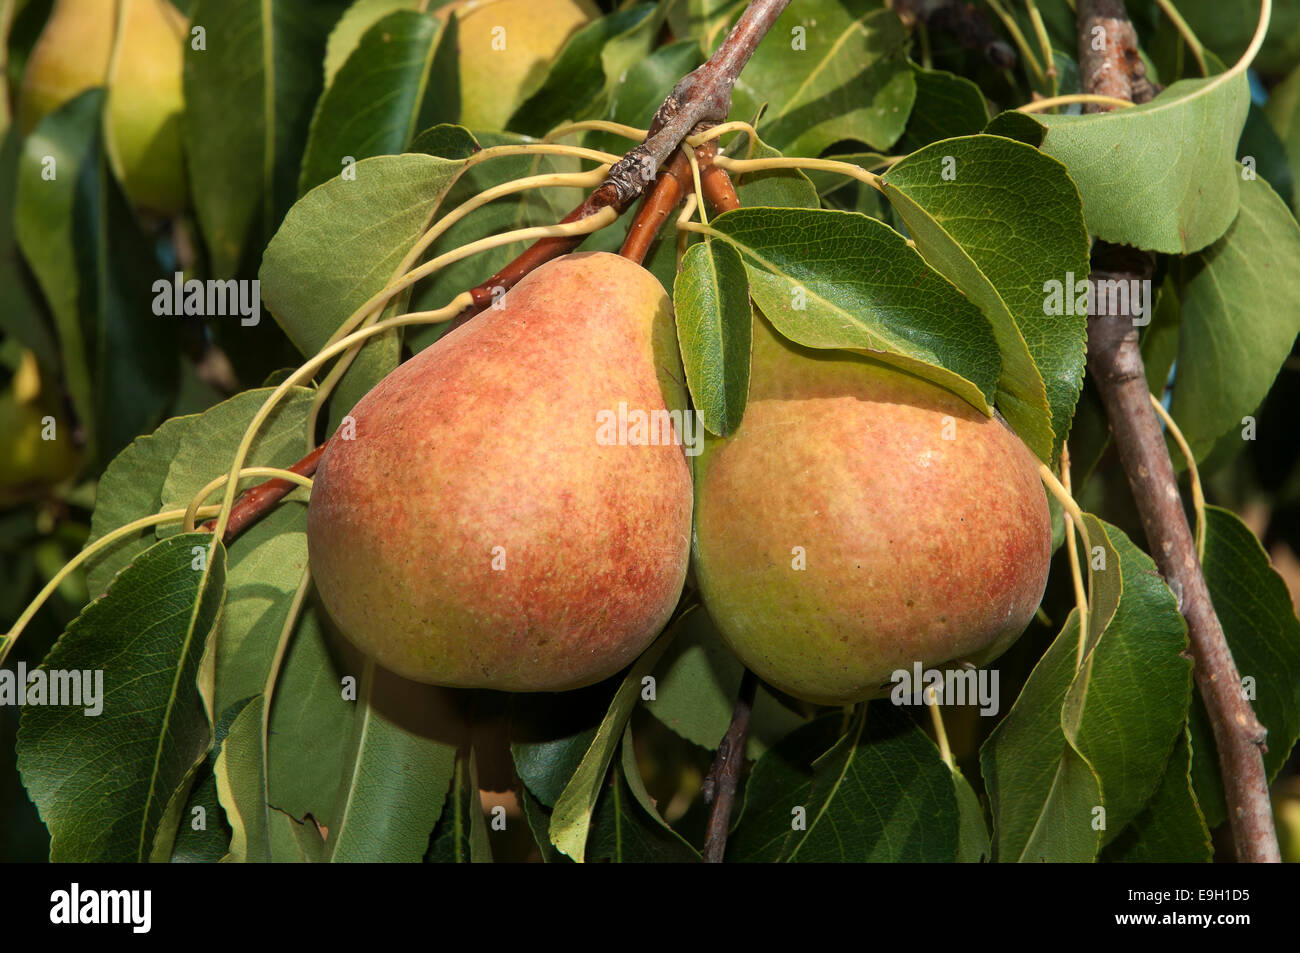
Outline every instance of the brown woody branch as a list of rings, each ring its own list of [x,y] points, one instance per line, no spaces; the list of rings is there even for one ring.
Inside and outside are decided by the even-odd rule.
[[[719,863],[723,861],[740,773],[744,763],[749,724],[757,688],[757,679],[753,672],[746,670],[741,683],[739,695],[728,730],[719,745],[715,759],[703,787],[706,802],[712,802],[702,857],[705,863]]]
[[[1143,103],[1154,97],[1156,91],[1146,75],[1144,65],[1138,52],[1136,32],[1126,13],[1123,0],[1080,0],[1077,10],[1079,57],[1082,84],[1085,92]],[[1110,108],[1099,104],[1084,104],[1084,112],[1106,111]]]
[[[1243,692],[1241,680],[1210,597],[1159,419],[1152,407],[1133,314],[1088,315],[1088,368],[1103,402],[1116,448],[1129,480],[1153,558],[1176,598],[1187,625],[1196,681],[1212,725],[1238,860],[1252,862],[1280,862],[1262,755],[1266,734]],[[1136,51],[1136,37],[1121,0],[1078,0],[1079,57],[1084,71],[1085,91],[1126,98],[1151,97]],[[1098,241],[1093,247],[1091,279],[1095,290],[1097,281],[1150,279],[1155,264],[1151,254]],[[1092,50],[1093,27],[1101,26],[1106,40],[1101,51]]]

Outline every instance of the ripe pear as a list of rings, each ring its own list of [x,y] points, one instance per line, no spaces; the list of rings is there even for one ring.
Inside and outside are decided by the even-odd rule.
[[[592,0],[471,0],[447,6],[457,12],[461,123],[472,129],[503,129],[517,107],[543,84],[548,68],[573,33],[602,14]]]
[[[183,108],[182,65],[187,19],[167,0],[58,0],[27,62],[19,102],[19,116],[23,134],[30,132],[41,118],[92,87],[107,86],[105,144],[114,172],[133,205],[170,215],[185,208],[187,195],[180,126]],[[114,54],[119,25],[123,31]]]
[[[708,437],[696,462],[695,573],[704,602],[724,640],[747,666],[770,684],[796,697],[821,704],[846,704],[888,694],[895,670],[986,663],[1001,654],[1027,626],[1044,592],[1051,550],[1050,514],[1033,455],[999,418],[987,418],[944,389],[893,366],[848,352],[806,349],[784,339],[756,312],[749,402],[739,427],[726,439]]]
[[[620,443],[609,416],[643,411],[663,422],[687,406],[670,302],[658,279],[628,259],[606,253],[577,253],[543,264],[489,308],[398,367],[359,401],[323,453],[310,497],[307,532],[311,568],[323,603],[342,632],[386,668],[413,680],[449,687],[553,692],[581,687],[613,675],[639,655],[662,629],[678,601],[688,564],[692,498],[690,470],[683,447],[662,430]]]

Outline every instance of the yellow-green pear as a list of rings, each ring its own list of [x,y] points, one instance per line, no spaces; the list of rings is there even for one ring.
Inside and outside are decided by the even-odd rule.
[[[607,253],[577,253],[541,265],[492,306],[397,368],[359,401],[328,443],[313,482],[307,524],[310,565],[321,600],[340,630],[361,650],[404,678],[445,686],[520,691],[561,691],[595,683],[629,665],[659,633],[679,600],[688,563],[692,497],[690,468],[679,438],[686,399],[669,297],[654,276],[628,259]],[[616,424],[649,418],[655,429]]]
[[[845,704],[889,694],[894,671],[986,663],[1016,640],[1036,611],[1045,586],[1051,549],[1050,517],[1035,458],[1001,419],[988,419],[948,391],[890,365],[848,352],[815,350],[791,344],[756,314],[750,396],[742,422],[728,439],[708,437],[696,465],[695,572],[704,602],[722,637],[744,663],[767,682],[796,697],[822,704]]]
[[[44,116],[93,86],[106,86],[105,144],[114,172],[133,204],[162,214],[175,214],[188,204],[180,125],[183,108],[182,62],[188,22],[168,0],[57,0],[27,63],[19,100],[19,119],[24,134],[31,131]]]
[[[461,102],[461,123],[472,129],[503,129],[519,105],[542,85],[548,69],[572,34],[601,14],[592,0],[470,0],[443,8],[455,10],[458,22],[458,47]]]

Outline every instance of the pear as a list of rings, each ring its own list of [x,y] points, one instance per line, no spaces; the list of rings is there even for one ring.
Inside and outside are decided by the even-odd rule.
[[[643,412],[664,424],[687,406],[670,302],[658,279],[628,259],[606,253],[575,253],[534,270],[494,305],[398,367],[358,402],[323,452],[310,497],[307,526],[310,563],[322,602],[341,631],[361,650],[400,676],[440,686],[518,691],[560,691],[592,684],[627,666],[659,633],[678,602],[688,564],[692,494],[689,463],[672,426],[651,432],[608,426],[612,418]]]
[[[462,124],[472,129],[503,129],[517,107],[543,84],[549,67],[574,32],[601,15],[599,9],[591,0],[472,0],[447,6],[456,11]]]
[[[956,396],[899,368],[848,352],[806,349],[783,339],[756,311],[750,397],[742,422],[727,439],[708,437],[696,464],[694,571],[705,604],[724,640],[744,663],[768,683],[798,698],[821,704],[846,704],[888,694],[894,671],[990,662],[1016,639],[1034,615],[1045,587],[1051,550],[1050,514],[1033,455],[999,418],[986,418]]]
[[[166,0],[58,0],[27,62],[19,102],[19,117],[23,134],[30,132],[43,117],[92,87],[107,86],[105,144],[115,174],[134,205],[165,214],[176,214],[188,204],[180,125],[183,108],[182,64],[187,25],[185,17]],[[120,24],[121,36],[113,53]]]

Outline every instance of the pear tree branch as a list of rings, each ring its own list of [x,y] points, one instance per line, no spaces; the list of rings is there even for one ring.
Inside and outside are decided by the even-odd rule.
[[[1242,862],[1281,862],[1262,757],[1266,735],[1243,692],[1241,680],[1211,600],[1159,420],[1152,406],[1136,327],[1130,314],[1088,315],[1088,369],[1102,399],[1116,448],[1130,484],[1154,560],[1177,599],[1187,623],[1195,679],[1212,725],[1237,855]],[[1136,53],[1136,35],[1120,0],[1078,0],[1077,14],[1080,60],[1086,91],[1138,101],[1153,94]],[[1098,241],[1093,245],[1091,281],[1149,279],[1155,266],[1151,254]],[[1093,44],[1093,35],[1104,35],[1105,43]]]
[[[706,837],[702,858],[705,863],[719,863],[723,861],[740,773],[744,763],[750,720],[756,693],[757,679],[753,672],[746,670],[741,683],[739,694],[728,729],[719,745],[715,759],[704,784],[705,802],[711,802],[712,806],[706,829]]]

